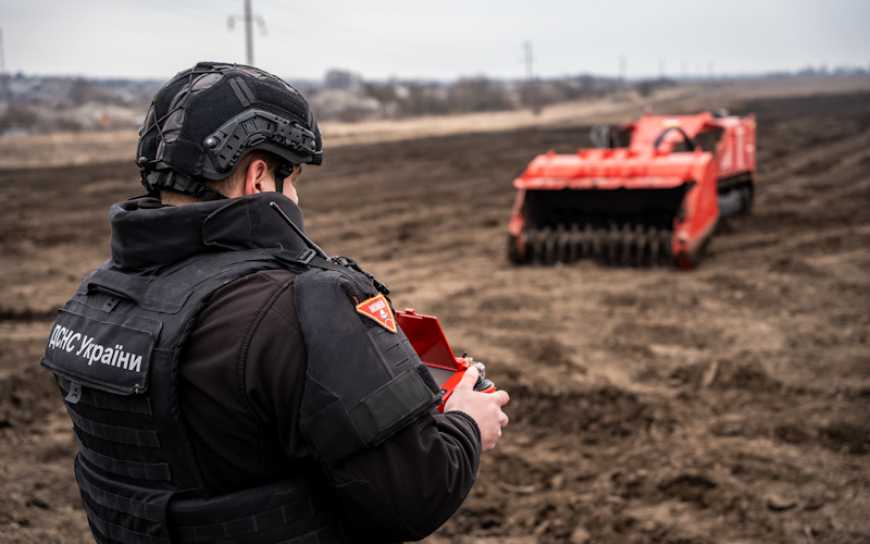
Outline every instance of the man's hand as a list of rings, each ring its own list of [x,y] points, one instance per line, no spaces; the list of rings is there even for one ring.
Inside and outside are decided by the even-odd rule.
[[[508,424],[509,420],[508,416],[502,411],[502,407],[508,403],[510,399],[506,391],[500,390],[493,393],[485,393],[474,391],[473,387],[479,376],[479,370],[472,365],[464,374],[445,405],[445,412],[456,411],[461,411],[469,415],[477,424],[480,430],[483,449],[488,450],[494,448],[502,433],[502,428]]]

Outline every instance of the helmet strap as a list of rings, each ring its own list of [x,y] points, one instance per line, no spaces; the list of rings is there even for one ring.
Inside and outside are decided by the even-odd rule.
[[[274,176],[275,180],[276,192],[283,194],[285,181],[287,177],[291,175],[295,166],[291,163],[282,163],[277,169]]]

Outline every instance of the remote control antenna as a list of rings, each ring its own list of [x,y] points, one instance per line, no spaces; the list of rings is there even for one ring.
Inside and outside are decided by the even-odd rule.
[[[314,251],[320,256],[325,259],[330,259],[329,255],[304,233],[290,218],[280,207],[276,202],[272,201],[268,203],[294,231],[301,237],[308,247]]]

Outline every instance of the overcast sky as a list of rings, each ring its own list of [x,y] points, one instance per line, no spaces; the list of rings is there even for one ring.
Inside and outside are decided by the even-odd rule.
[[[347,0],[253,0],[254,10],[266,20],[266,35],[256,32],[255,63],[268,70],[290,78],[319,78],[331,66],[354,70],[369,78],[408,77],[451,79],[465,75],[523,76],[522,42],[533,43],[535,74],[546,76],[582,73],[617,74],[620,55],[625,56],[628,76],[658,75],[662,63],[668,75],[708,71],[711,64],[716,73],[758,72],[815,65],[870,65],[870,0],[499,0],[495,1],[455,0]],[[0,0],[0,28],[3,32],[7,70],[30,73],[165,78],[201,60],[244,61],[243,28],[227,29],[228,15],[241,13],[243,0]]]

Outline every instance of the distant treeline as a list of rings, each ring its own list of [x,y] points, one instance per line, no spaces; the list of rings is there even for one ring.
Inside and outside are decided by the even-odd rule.
[[[321,120],[357,121],[459,113],[511,110],[526,108],[537,111],[553,103],[597,97],[617,93],[632,93],[643,97],[657,89],[685,81],[700,82],[713,80],[696,77],[676,79],[661,78],[627,80],[585,74],[529,80],[491,78],[484,76],[468,77],[449,82],[433,80],[367,80],[352,71],[335,69],[328,71],[322,80],[287,79],[305,92]],[[163,83],[157,80],[98,79],[52,76],[0,75],[0,134],[131,128],[138,127],[150,99]],[[821,67],[754,77],[773,77],[851,75],[869,74],[867,68],[833,68]]]

